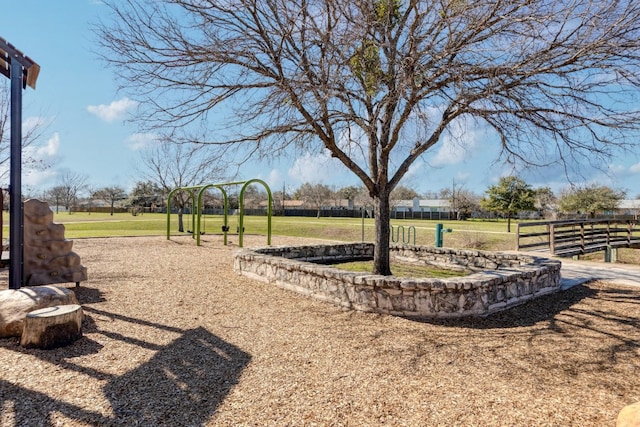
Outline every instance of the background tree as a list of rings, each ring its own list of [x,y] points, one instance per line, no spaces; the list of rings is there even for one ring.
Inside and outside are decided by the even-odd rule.
[[[256,185],[250,185],[245,188],[244,197],[244,204],[245,208],[250,208],[255,209],[260,207],[261,202],[267,201],[268,197],[266,191],[262,186]]]
[[[317,211],[317,217],[320,218],[321,209],[328,204],[328,203],[332,198],[332,190],[327,186],[323,184],[316,184],[304,183],[294,194],[294,198],[303,201],[310,206],[313,206]]]
[[[488,211],[499,212],[503,214],[507,217],[507,231],[511,233],[511,218],[518,213],[522,211],[535,210],[535,191],[525,182],[519,178],[513,176],[501,177],[497,185],[490,186],[486,192],[487,196],[481,200],[481,206]]]
[[[550,187],[540,187],[535,190],[535,207],[540,211],[541,215],[545,218],[552,217],[554,220],[557,212],[557,199]]]
[[[51,205],[55,206],[56,213],[59,213],[59,207],[63,202],[65,195],[66,191],[64,187],[57,185],[47,190],[44,196],[49,203]]]
[[[207,145],[189,143],[177,144],[166,138],[160,138],[151,142],[149,146],[141,152],[142,163],[138,170],[143,179],[160,187],[165,194],[177,188],[194,186],[224,182],[225,170],[217,157]],[[178,209],[179,231],[183,232],[183,220],[182,215],[184,210],[191,202],[190,194],[186,191],[179,191],[174,193],[171,205]]]
[[[451,188],[444,188],[440,191],[439,198],[443,198],[448,200],[456,215],[456,219],[461,220],[469,218],[473,212],[479,209],[480,205],[480,196],[462,187],[453,187]]]
[[[340,193],[342,198],[346,199],[354,203],[357,196],[361,189],[357,186],[351,185],[352,186],[347,186],[340,189],[339,192]]]
[[[164,199],[168,193],[155,182],[151,181],[138,181],[130,192],[125,204],[130,209],[131,213],[135,215],[147,208],[151,208],[154,206],[164,206]]]
[[[393,189],[393,190],[390,194],[389,199],[390,197],[390,205],[392,209],[398,206],[399,202],[406,200],[413,201],[414,197],[418,197],[418,193],[414,190],[408,187],[400,185]]]
[[[547,165],[559,161],[567,167],[602,161],[618,147],[634,142],[640,123],[635,97],[640,83],[640,3],[631,1],[597,2],[590,0],[445,0],[441,1],[389,0],[239,0],[232,2],[203,2],[199,0],[106,0],[114,17],[97,28],[102,55],[122,80],[122,85],[141,105],[138,118],[143,127],[189,140],[236,148],[241,155],[278,156],[290,148],[325,149],[358,177],[374,202],[375,220],[374,273],[389,274],[390,194],[414,163],[452,130],[478,121],[489,126],[499,137],[503,160],[530,165]]]
[[[110,215],[113,216],[114,214],[114,208],[116,203],[126,199],[127,195],[126,191],[122,187],[118,186],[108,186],[95,191],[91,194],[94,199],[102,200],[110,204]]]
[[[591,184],[583,187],[579,187],[562,191],[559,201],[559,207],[562,212],[569,213],[588,213],[591,218],[594,218],[597,212],[612,211],[616,209],[620,202],[626,195],[626,191],[618,191],[606,186],[600,186],[595,184]]]
[[[46,124],[40,120],[35,121],[31,120],[28,126],[22,125],[22,159],[23,173],[27,173],[31,170],[44,170],[52,166],[44,160],[35,156],[36,150],[33,149],[39,144],[42,139],[43,134],[47,128]],[[9,86],[0,83],[0,180],[4,181],[8,179],[10,158],[10,94]]]
[[[285,205],[285,200],[287,200],[291,199],[291,195],[287,193],[287,192],[283,185],[283,189],[278,191],[274,191],[272,195],[273,199],[273,207],[274,211],[278,210],[278,208],[282,210],[282,211],[284,215]]]
[[[343,207],[342,206],[342,200],[344,199],[341,190],[336,187],[337,186],[333,185],[329,187],[331,191],[331,203],[332,207],[337,208]]]
[[[363,186],[359,186],[351,185],[352,186],[343,187],[340,191],[342,197],[350,201],[349,203],[353,205],[355,209],[358,208],[367,210],[371,210],[373,207],[373,199],[369,195],[367,190]]]
[[[59,197],[59,200],[66,209],[69,214],[71,214],[73,206],[77,203],[78,198],[87,187],[87,178],[85,175],[71,171],[65,171],[59,176],[58,183],[54,189],[56,190],[55,194]]]

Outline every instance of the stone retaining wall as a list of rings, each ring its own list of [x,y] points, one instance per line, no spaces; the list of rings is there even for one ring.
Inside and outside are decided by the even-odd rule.
[[[454,317],[487,315],[527,301],[532,298],[559,290],[561,282],[559,261],[523,255],[483,251],[456,250],[423,246],[391,245],[391,256],[404,262],[412,262],[462,270],[473,273],[464,276],[449,278],[404,278],[345,271],[324,264],[350,260],[363,260],[372,259],[374,247],[370,242],[353,244],[315,245],[292,247],[274,247],[238,250],[234,257],[234,270],[240,274],[352,309],[411,317]]]

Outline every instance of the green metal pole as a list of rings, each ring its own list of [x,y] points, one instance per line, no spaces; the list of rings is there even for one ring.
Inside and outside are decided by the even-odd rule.
[[[167,200],[167,227],[166,225],[167,231],[167,240],[170,240],[170,226],[171,206],[171,200],[174,193],[180,189],[178,188],[175,189],[169,192]]]
[[[443,241],[442,237],[443,231],[443,224],[439,223],[437,225],[436,223],[435,236],[435,247],[442,247]]]
[[[263,180],[257,179],[253,179],[245,182],[240,192],[240,198],[239,202],[240,206],[239,229],[239,246],[243,248],[244,220],[244,193],[246,188],[253,183],[258,183],[262,185],[265,189],[267,193],[268,197],[267,216],[267,245],[271,246],[272,224],[272,209],[273,199],[271,191],[268,185]]]
[[[228,222],[228,206],[229,208],[228,197],[226,191],[221,187],[223,186],[217,186],[223,194],[223,235],[224,244],[226,247],[227,243],[227,238],[229,229]]]

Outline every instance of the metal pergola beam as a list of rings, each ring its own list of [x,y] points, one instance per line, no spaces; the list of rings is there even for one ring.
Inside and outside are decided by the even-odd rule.
[[[24,55],[4,39],[0,37],[0,73],[11,79],[10,104],[10,181],[9,185],[10,203],[10,221],[9,226],[10,238],[9,289],[18,289],[22,286],[23,280],[23,217],[21,188],[22,184],[22,90],[28,86],[35,89],[36,81],[39,74],[40,68],[34,61]]]

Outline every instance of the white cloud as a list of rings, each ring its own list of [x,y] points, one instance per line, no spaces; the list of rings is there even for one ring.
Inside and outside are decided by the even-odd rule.
[[[288,176],[297,183],[302,184],[306,183],[331,185],[342,181],[348,173],[345,167],[336,159],[331,157],[328,151],[324,150],[322,153],[314,155],[310,154],[306,154],[296,160],[292,166],[288,171]]]
[[[463,183],[467,181],[471,176],[471,173],[469,172],[458,171],[455,176],[457,181],[463,182]]]
[[[401,182],[402,185],[410,186],[414,186],[412,183],[415,181],[420,181],[424,177],[427,172],[425,163],[419,160],[410,165],[408,170],[402,179]]]
[[[640,173],[640,163],[635,163],[629,167],[629,172],[636,174]]]
[[[57,157],[60,145],[60,138],[59,133],[55,132],[43,145],[37,145],[34,143],[24,148],[23,154],[23,158],[27,159],[30,161],[41,162],[45,164],[48,164]]]
[[[135,151],[139,151],[144,149],[152,143],[156,141],[158,137],[156,134],[150,133],[134,133],[127,138],[126,142],[130,150]]]
[[[35,130],[36,131],[48,125],[48,120],[42,117],[36,116],[31,116],[23,120],[22,125],[22,130],[23,136]]]
[[[439,143],[439,148],[430,162],[431,165],[436,167],[457,164],[462,162],[471,157],[477,149],[481,141],[487,138],[486,132],[469,120],[460,119],[451,124],[448,134],[444,135]]]
[[[37,147],[36,146],[35,157],[42,159],[43,158],[48,158],[57,156],[60,144],[60,138],[59,133],[55,132],[52,137],[48,139],[45,145]]]
[[[616,175],[620,175],[624,174],[625,170],[625,166],[624,165],[616,164],[610,164],[609,163],[608,168],[609,173]]]
[[[45,188],[53,186],[56,181],[58,173],[51,169],[46,169],[44,170],[31,170],[25,171],[23,183],[27,186],[38,188]]]
[[[116,120],[123,119],[129,111],[137,106],[137,102],[125,97],[120,100],[111,102],[109,105],[102,104],[98,105],[91,105],[86,108],[88,112],[95,115],[101,119],[108,122],[112,122]]]
[[[266,179],[266,181],[271,189],[273,190],[271,191],[277,191],[277,188],[282,186],[284,182],[282,175],[279,170],[275,169],[272,169],[269,173]]]
[[[54,164],[59,153],[60,143],[60,135],[56,131],[44,144],[40,145],[32,144],[25,148],[23,154],[23,159],[28,160],[24,165],[22,170],[23,172],[25,185],[35,187],[44,187],[51,186],[57,177],[57,173],[49,167]]]

